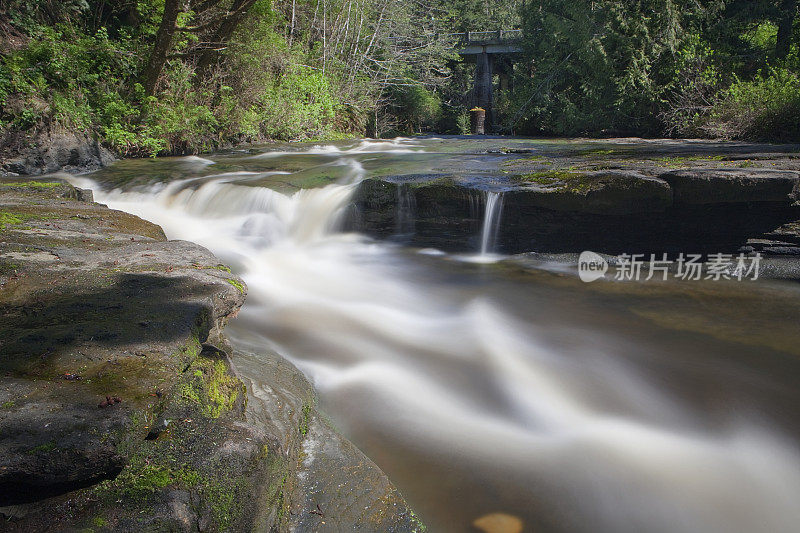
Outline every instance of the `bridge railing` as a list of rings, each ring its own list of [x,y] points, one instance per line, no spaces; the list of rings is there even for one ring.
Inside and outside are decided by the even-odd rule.
[[[516,40],[522,37],[522,29],[513,29],[511,30],[481,31],[475,31],[456,33],[432,33],[425,36],[430,41],[444,40],[449,41],[466,43],[480,41],[478,42],[498,40]],[[391,36],[387,39],[394,40],[403,40],[403,37]]]
[[[462,33],[458,33],[442,34],[441,37],[447,37],[455,40],[472,41],[485,41],[492,40],[517,39],[522,36],[522,29],[513,29],[511,30],[481,31],[473,31]]]
[[[422,37],[426,42],[445,41],[453,43],[467,44],[476,42],[497,41],[515,41],[522,38],[522,30],[497,30],[495,31],[470,31],[463,33],[432,33],[426,34]],[[387,39],[398,42],[402,41],[419,42],[421,38],[410,39],[391,34]]]

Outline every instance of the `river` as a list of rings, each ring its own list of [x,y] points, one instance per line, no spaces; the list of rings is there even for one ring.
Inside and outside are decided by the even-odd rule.
[[[402,239],[379,241],[341,230],[356,183],[367,176],[463,167],[479,173],[486,163],[483,147],[463,140],[399,139],[391,141],[355,141],[324,145],[288,145],[194,157],[123,161],[73,182],[94,189],[96,200],[160,224],[169,238],[191,240],[209,248],[243,277],[250,289],[246,305],[227,329],[239,357],[252,361],[268,351],[278,352],[298,366],[319,390],[321,406],[339,428],[388,474],[433,532],[466,532],[482,516],[500,513],[521,521],[526,532],[795,532],[800,524],[800,387],[800,346],[796,311],[800,286],[780,281],[582,283],[574,267],[549,261],[513,262],[494,252],[495,228],[502,223],[502,195],[488,194],[478,208],[481,227],[473,254],[403,246]],[[398,234],[413,231],[413,216],[398,212]],[[532,143],[545,151],[554,145]]]

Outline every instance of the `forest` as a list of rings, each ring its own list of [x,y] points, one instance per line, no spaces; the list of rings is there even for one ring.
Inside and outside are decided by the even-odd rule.
[[[196,153],[244,143],[360,136],[387,137],[425,132],[467,133],[474,65],[460,60],[451,33],[522,28],[522,52],[513,67],[512,91],[498,92],[495,101],[498,133],[544,136],[658,136],[785,141],[800,141],[800,93],[797,0],[636,0],[599,0],[580,2],[561,0],[432,0],[4,0],[0,5],[0,133],[5,147],[25,143],[46,132],[86,131],[120,156]]]

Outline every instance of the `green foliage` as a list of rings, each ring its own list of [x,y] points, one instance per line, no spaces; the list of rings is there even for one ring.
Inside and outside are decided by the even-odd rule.
[[[704,125],[714,136],[726,138],[737,138],[790,141],[800,139],[800,78],[797,73],[784,68],[771,68],[766,74],[762,74],[751,81],[737,80],[717,99]]]
[[[265,87],[259,106],[262,132],[270,138],[283,139],[294,139],[312,135],[322,135],[334,119],[341,106],[326,77],[321,72],[298,66],[291,69],[280,78],[275,79]]]
[[[3,57],[0,66],[0,119],[5,129],[34,131],[49,125],[72,130],[88,130],[99,124],[100,132],[119,130],[122,114],[126,111],[131,116],[130,91],[125,81],[138,69],[136,53],[139,45],[131,38],[111,40],[106,29],[102,28],[91,34],[84,32],[72,25],[60,23],[54,26],[37,26],[26,47]]]
[[[513,117],[517,132],[566,134],[647,134],[783,140],[797,139],[797,75],[799,71],[797,13],[791,2],[746,2],[739,0],[718,0],[700,3],[687,0],[644,0],[633,2],[602,0],[586,3],[563,0],[534,0],[522,10],[526,53],[533,65],[533,76],[517,75],[519,89],[511,99],[498,98],[500,110]],[[794,20],[794,30],[781,32],[780,28],[790,28]]]
[[[442,113],[442,104],[438,94],[410,80],[407,84],[397,88],[393,93],[394,102],[392,107],[393,111],[398,117],[402,117],[399,125],[402,132],[407,133],[421,132],[424,128],[431,129],[440,120]]]
[[[712,103],[723,84],[723,76],[717,64],[718,54],[697,32],[687,36],[677,54],[668,94],[662,104],[663,109],[659,115],[666,133],[687,136],[702,136],[702,122]]]
[[[198,83],[191,52],[185,58],[170,58],[163,70],[155,96],[146,99],[141,83],[143,69],[148,59],[163,9],[163,0],[142,0],[136,3],[135,13],[126,7],[106,6],[97,11],[83,0],[56,5],[42,1],[29,4],[12,0],[13,22],[27,37],[24,45],[0,55],[0,136],[22,132],[32,136],[51,128],[92,132],[106,145],[123,156],[197,153],[233,143],[337,136],[364,127],[365,110],[371,108],[369,82],[360,75],[351,75],[352,65],[330,56],[324,69],[315,68],[317,48],[299,35],[310,30],[310,20],[297,27],[297,40],[287,40],[285,15],[266,0],[256,2],[226,51],[220,68],[205,83]],[[198,44],[197,33],[177,32],[170,49],[177,57]],[[178,17],[179,28],[198,24],[193,11],[184,10]]]
[[[510,132],[555,134],[711,135],[724,137],[794,139],[795,80],[800,69],[797,15],[794,2],[730,0],[597,0],[590,2],[542,0],[395,2],[340,0],[258,0],[230,36],[213,48],[215,56],[206,72],[197,66],[216,38],[214,20],[225,18],[224,3],[201,13],[211,2],[181,3],[176,28],[152,96],[145,96],[145,72],[160,26],[165,0],[138,0],[132,4],[81,0],[9,0],[2,6],[15,42],[0,51],[0,138],[6,141],[47,131],[69,130],[87,132],[123,156],[196,153],[236,143],[362,135],[367,129],[376,136],[432,130],[467,133],[474,65],[459,61],[451,42],[434,36],[453,32],[524,28],[524,52],[512,69],[514,92],[496,91],[493,114]]]
[[[754,24],[750,29],[744,31],[741,35],[742,40],[750,44],[753,48],[765,51],[769,51],[775,48],[778,29],[776,24],[770,20]]]
[[[523,18],[527,52],[535,61],[534,78],[526,82],[520,96],[531,102],[525,121],[528,129],[571,135],[599,131],[622,132],[656,130],[652,104],[663,96],[680,42],[684,21],[680,13],[682,8],[687,8],[681,0],[653,0],[646,2],[624,2],[605,0],[588,3],[559,0],[541,0],[529,3]]]

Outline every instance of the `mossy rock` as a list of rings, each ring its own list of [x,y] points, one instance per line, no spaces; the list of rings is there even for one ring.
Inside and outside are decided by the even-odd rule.
[[[662,212],[672,204],[672,196],[669,184],[659,179],[646,176],[637,172],[623,171],[578,172],[567,170],[531,173],[514,177],[515,182],[529,187],[521,190],[515,190],[510,193],[519,202],[558,211],[570,211],[580,213],[623,215],[640,213]]]

